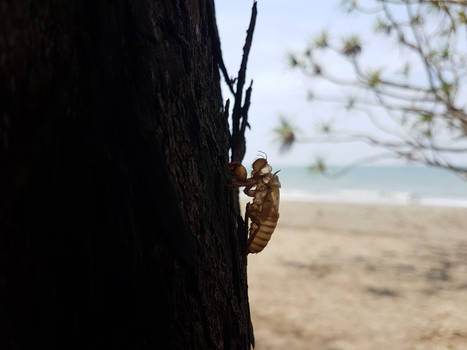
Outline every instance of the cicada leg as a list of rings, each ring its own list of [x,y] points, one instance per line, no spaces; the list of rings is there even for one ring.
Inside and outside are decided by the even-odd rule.
[[[255,197],[256,195],[256,187],[255,189],[251,189],[256,186],[256,182],[254,179],[250,178],[251,179],[247,179],[245,183],[245,187],[243,192],[248,196],[251,197]]]

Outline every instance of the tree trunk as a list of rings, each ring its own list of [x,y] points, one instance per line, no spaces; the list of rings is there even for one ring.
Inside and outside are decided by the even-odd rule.
[[[0,349],[42,348],[81,349],[249,349],[252,338],[246,279],[246,236],[232,191],[227,167],[229,140],[227,120],[223,116],[216,51],[217,33],[212,0],[137,0],[94,1],[25,0],[0,2],[0,299]]]

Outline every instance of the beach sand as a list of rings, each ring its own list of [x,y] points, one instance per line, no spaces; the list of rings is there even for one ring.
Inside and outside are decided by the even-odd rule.
[[[294,349],[327,350],[438,350],[447,349],[467,350],[467,208],[418,207],[319,203],[282,202],[279,224],[269,244],[262,253],[248,257],[248,276],[250,303],[257,350]]]

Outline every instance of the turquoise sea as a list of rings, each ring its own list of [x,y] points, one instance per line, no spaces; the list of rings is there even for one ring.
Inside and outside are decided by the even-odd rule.
[[[281,195],[282,200],[346,202],[357,203],[373,203],[403,205],[456,206],[467,207],[467,180],[462,179],[453,173],[442,169],[418,166],[372,166],[356,167],[336,178],[330,178],[318,173],[312,173],[305,167],[289,166],[275,167],[274,171],[280,169],[279,175],[282,186]]]

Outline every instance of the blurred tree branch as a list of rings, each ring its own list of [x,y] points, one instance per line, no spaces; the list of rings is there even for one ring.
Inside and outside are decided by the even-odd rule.
[[[377,129],[386,135],[388,139],[375,135],[367,135],[353,131],[336,131],[328,125],[319,137],[297,137],[297,131],[283,116],[275,132],[281,141],[281,148],[284,152],[298,142],[328,142],[361,141],[388,150],[393,156],[411,161],[448,169],[467,177],[467,166],[451,161],[452,154],[467,153],[467,54],[467,1],[401,0],[346,0],[341,4],[346,12],[375,16],[375,32],[394,40],[407,55],[406,61],[398,65],[396,70],[389,73],[387,67],[368,68],[363,62],[364,46],[360,38],[355,34],[340,41],[332,40],[327,31],[323,31],[302,53],[290,55],[290,65],[314,80],[323,80],[342,89],[346,97],[309,94],[311,100],[338,104],[350,113],[365,115]],[[336,70],[336,65],[323,64],[320,58],[329,53],[336,55],[350,67],[351,77],[341,76]]]

